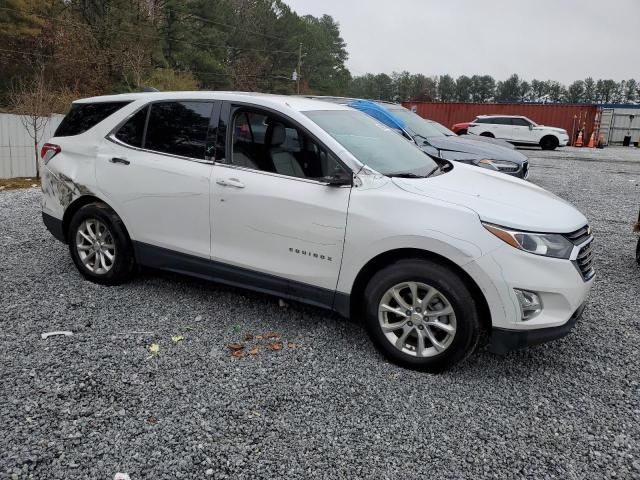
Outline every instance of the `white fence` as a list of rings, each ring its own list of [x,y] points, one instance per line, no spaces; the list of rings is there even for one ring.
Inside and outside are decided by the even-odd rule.
[[[0,178],[31,177],[36,176],[36,169],[34,149],[34,142],[27,131],[18,115],[0,113]],[[53,136],[53,133],[64,117],[63,115],[52,115],[44,128],[40,145]]]

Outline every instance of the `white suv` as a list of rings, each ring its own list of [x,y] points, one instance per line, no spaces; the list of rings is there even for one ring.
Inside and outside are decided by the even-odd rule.
[[[346,106],[296,97],[214,92],[120,94],[77,101],[43,151],[43,220],[53,235],[67,244],[78,270],[89,280],[109,286],[127,281],[139,266],[149,266],[252,289],[311,304],[361,319],[374,343],[389,359],[406,366],[437,373],[469,356],[485,331],[493,351],[504,352],[566,335],[581,314],[594,278],[591,234],[584,216],[569,204],[535,185],[487,170],[441,160],[435,161],[376,120]]]
[[[542,149],[549,150],[553,150],[559,146],[567,146],[569,139],[567,131],[563,129],[539,125],[528,118],[523,116],[489,115],[483,115],[476,118],[473,122],[469,124],[467,132],[469,134],[506,140],[511,143],[518,145],[539,145]]]

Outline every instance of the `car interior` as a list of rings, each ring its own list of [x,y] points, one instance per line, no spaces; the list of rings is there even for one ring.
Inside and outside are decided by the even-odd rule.
[[[233,152],[231,163],[238,166],[300,178],[315,178],[332,177],[345,172],[337,160],[308,136],[283,119],[273,115],[240,109],[234,116],[233,123]]]

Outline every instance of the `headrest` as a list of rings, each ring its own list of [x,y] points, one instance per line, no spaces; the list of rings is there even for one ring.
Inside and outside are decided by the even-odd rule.
[[[279,123],[274,123],[271,140],[271,147],[275,147],[279,146],[285,142],[286,136],[286,130],[283,124]]]

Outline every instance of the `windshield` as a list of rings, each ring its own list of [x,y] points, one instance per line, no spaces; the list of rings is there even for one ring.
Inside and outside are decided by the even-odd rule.
[[[445,127],[431,120],[427,120],[408,110],[404,109],[393,109],[388,111],[395,116],[401,119],[412,132],[424,138],[448,136],[452,136],[456,134],[449,130]]]
[[[426,175],[438,166],[434,160],[420,150],[413,144],[384,125],[363,113],[351,110],[331,110],[329,111],[308,111],[303,113],[328,133],[356,158],[360,162],[381,173],[387,175],[405,173],[411,173],[419,175]]]

